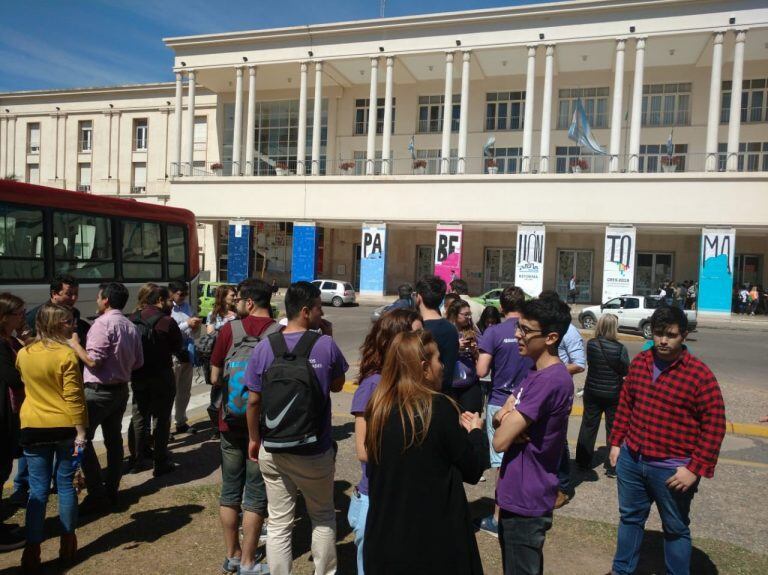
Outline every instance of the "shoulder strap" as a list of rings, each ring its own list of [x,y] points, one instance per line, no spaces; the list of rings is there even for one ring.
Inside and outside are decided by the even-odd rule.
[[[242,321],[243,320],[233,320],[230,324],[232,332],[232,347],[238,344],[248,335],[245,330]]]
[[[297,357],[308,358],[311,351],[315,343],[322,335],[312,330],[307,330],[300,338],[292,352]]]
[[[605,351],[599,337],[596,338],[598,346],[604,358],[611,369],[619,376],[620,370],[616,369],[616,364],[610,360]]]
[[[268,340],[272,349],[275,359],[283,357],[284,355],[288,353],[287,346],[283,333],[279,331],[268,336]]]
[[[275,333],[279,333],[282,329],[282,327],[279,323],[275,321],[268,326],[261,334],[259,337],[262,340],[267,338],[271,335]]]
[[[150,328],[154,329],[155,325],[165,316],[161,313],[153,316],[150,320],[146,322],[147,324]]]

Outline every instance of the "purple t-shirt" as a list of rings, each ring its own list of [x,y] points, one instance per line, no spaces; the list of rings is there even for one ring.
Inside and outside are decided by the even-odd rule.
[[[517,339],[515,334],[518,321],[517,318],[509,318],[499,324],[488,327],[478,339],[478,347],[481,353],[486,353],[492,355],[491,373],[492,389],[488,404],[495,406],[502,406],[511,393],[528,374],[534,364],[529,358],[520,356]]]
[[[539,371],[531,371],[516,391],[517,403],[515,408],[532,422],[526,431],[531,441],[513,445],[504,453],[496,490],[496,502],[503,509],[516,514],[529,517],[543,516],[552,512],[558,488],[557,472],[567,432],[568,420],[573,400],[573,381],[565,366],[561,362]]]
[[[333,339],[328,336],[321,336],[314,345],[310,353],[309,360],[315,371],[315,375],[326,398],[330,398],[330,390],[331,382],[339,377],[343,377],[348,368],[347,362]],[[269,341],[265,339],[255,347],[248,364],[245,375],[246,384],[250,391],[261,393],[262,389],[262,377],[270,367],[274,359],[274,355]],[[331,402],[327,401],[325,412],[320,423],[320,432],[316,447],[306,449],[301,453],[306,455],[322,453],[330,449],[332,444],[331,433]],[[295,347],[304,332],[284,333],[287,348],[290,352]]]
[[[381,378],[380,374],[374,373],[361,381],[353,397],[350,410],[353,415],[360,415],[364,414],[368,403],[373,393]],[[361,462],[362,473],[360,482],[357,487],[360,494],[368,495],[368,484],[367,467],[365,462]]]

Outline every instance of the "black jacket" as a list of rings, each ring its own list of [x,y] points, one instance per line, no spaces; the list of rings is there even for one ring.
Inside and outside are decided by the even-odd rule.
[[[19,390],[23,389],[23,383],[20,375],[15,366],[15,354],[8,343],[0,338],[0,461],[4,462],[9,458],[17,455],[19,426],[19,415],[13,412],[9,394],[10,389]]]
[[[585,387],[585,391],[599,397],[609,399],[613,398],[618,399],[624,377],[628,373],[629,359],[626,347],[619,342],[600,337],[589,340],[587,347],[587,358],[588,368]]]

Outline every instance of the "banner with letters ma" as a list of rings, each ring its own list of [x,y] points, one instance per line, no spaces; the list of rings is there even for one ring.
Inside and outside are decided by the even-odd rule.
[[[435,256],[434,274],[443,279],[448,285],[454,279],[461,278],[462,251],[463,227],[459,224],[437,225],[436,233]]]
[[[369,224],[365,223],[362,229],[360,273],[360,294],[384,295],[385,272],[386,266],[386,224]]]
[[[697,309],[701,312],[730,313],[731,309],[733,282],[733,272],[735,248],[735,230],[731,228],[703,228],[700,257],[699,284]]]
[[[632,227],[607,226],[605,233],[604,260],[602,298],[603,303],[614,298],[632,293],[634,286],[636,229]]]
[[[521,288],[527,294],[533,297],[537,297],[543,288],[544,261],[545,247],[545,227],[541,225],[518,225],[518,231],[516,252],[515,285]]]

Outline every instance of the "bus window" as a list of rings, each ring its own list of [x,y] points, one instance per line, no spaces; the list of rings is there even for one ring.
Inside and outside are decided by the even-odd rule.
[[[0,204],[0,276],[5,280],[26,280],[43,279],[45,274],[45,268],[42,250],[37,248],[42,246],[43,222],[43,214],[41,210],[26,209],[7,204]]]
[[[168,262],[168,271],[169,279],[184,279],[186,274],[186,253],[185,228],[180,226],[168,225],[167,230]]]
[[[127,279],[143,280],[148,279],[156,281],[162,279],[161,238],[160,224],[150,222],[124,221],[122,227],[122,243],[123,277]]]
[[[115,277],[115,266],[112,255],[111,223],[110,219],[91,215],[62,212],[53,213],[54,267],[56,273],[67,273],[79,278],[110,279]]]

